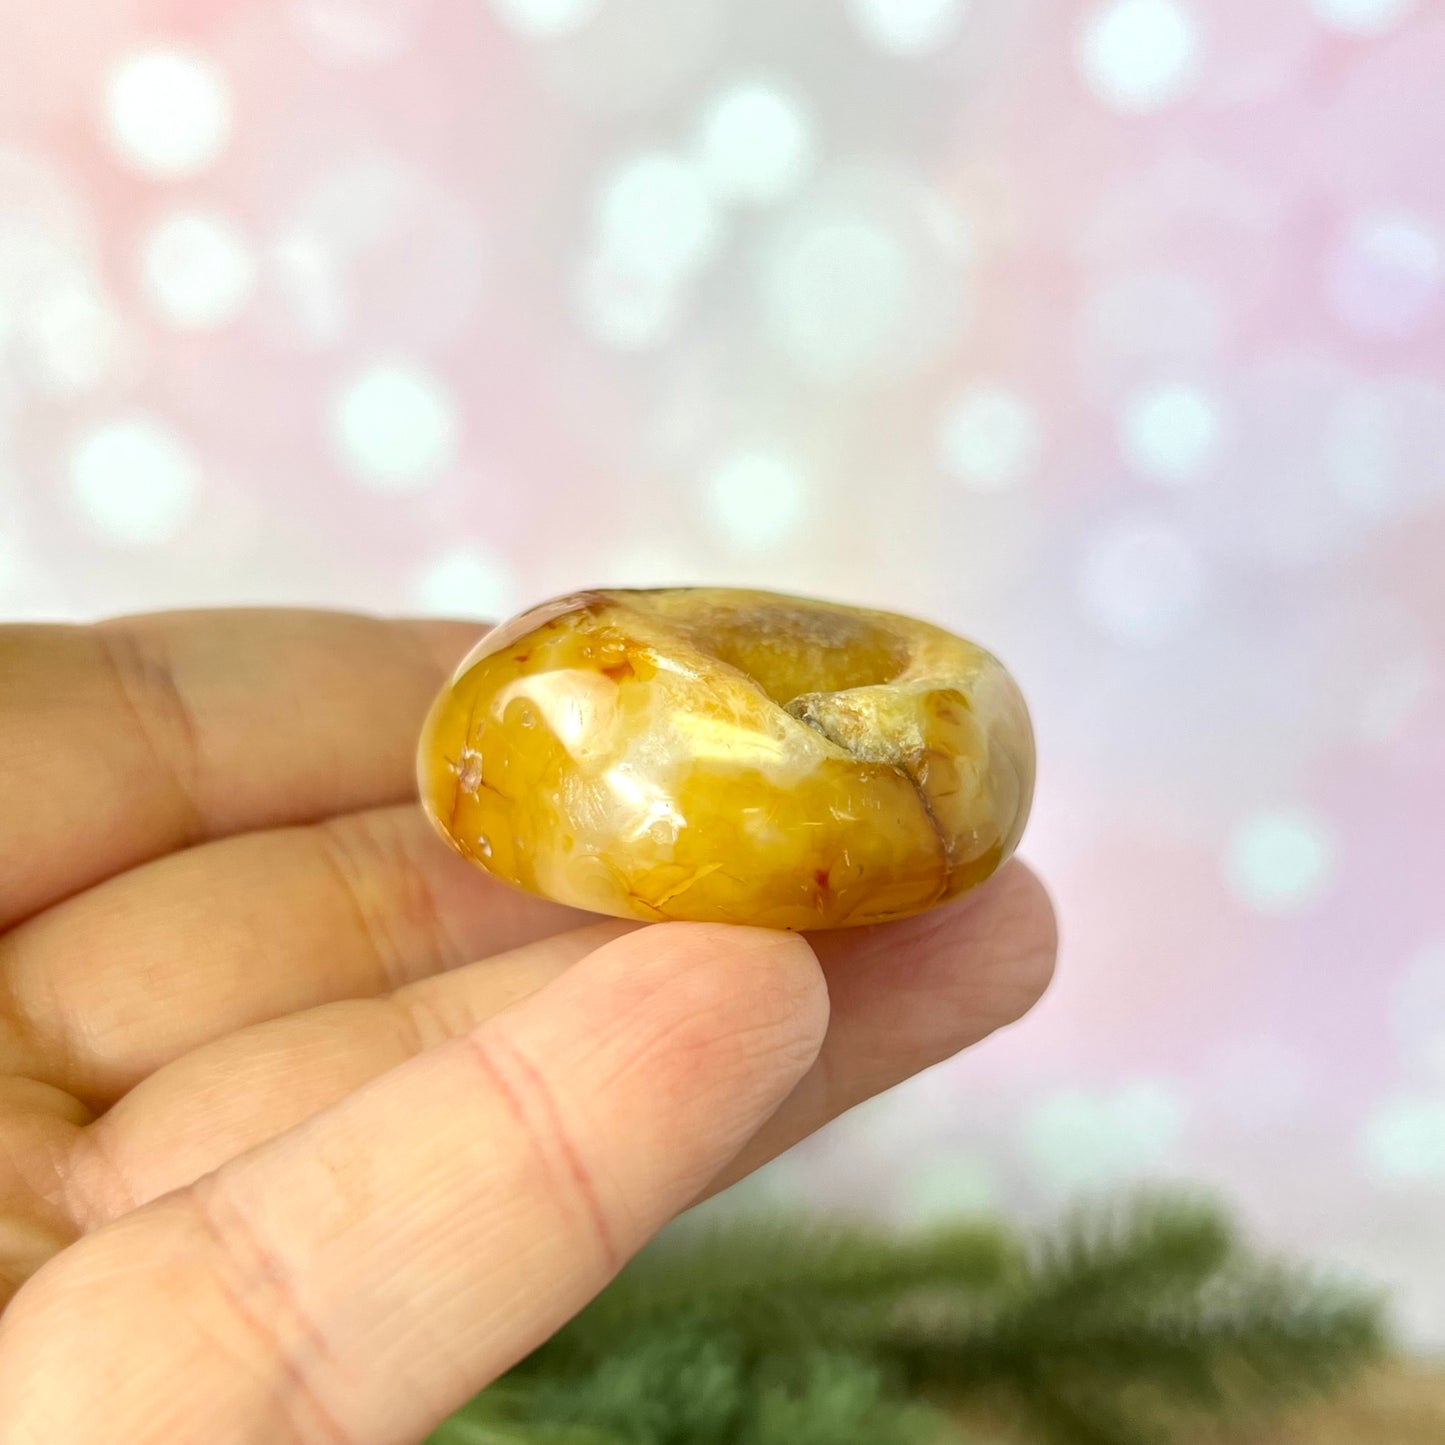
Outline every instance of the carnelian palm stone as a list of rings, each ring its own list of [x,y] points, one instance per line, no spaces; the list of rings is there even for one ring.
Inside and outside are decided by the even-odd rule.
[[[425,808],[447,842],[486,871],[535,894],[595,912],[637,919],[721,921],[783,929],[818,929],[877,922],[921,912],[982,882],[1015,850],[1029,810],[1034,776],[1033,740],[1026,707],[1013,680],[991,653],[933,626],[898,615],[755,591],[675,588],[581,592],[538,606],[490,632],[463,662],[430,711],[419,749],[419,780]]]

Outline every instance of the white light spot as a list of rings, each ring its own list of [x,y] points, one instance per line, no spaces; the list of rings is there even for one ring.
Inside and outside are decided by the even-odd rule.
[[[232,125],[232,103],[223,75],[205,56],[177,48],[140,52],[124,59],[111,74],[107,96],[107,118],[110,143],[124,160],[143,173],[159,179],[174,180],[195,176],[215,164],[229,141]]]
[[[188,445],[165,423],[146,416],[131,416],[97,426],[80,440],[70,457],[69,474],[73,495],[91,525],[108,538],[127,545],[145,546],[166,542],[178,534],[189,519],[201,481],[200,467]]]
[[[239,229],[225,217],[198,211],[181,211],[166,217],[143,241],[141,260],[143,283],[154,306],[165,320],[180,330],[209,330],[225,325],[236,317],[249,300],[256,282],[257,265]]]
[[[811,121],[796,96],[777,86],[761,82],[741,82],[719,93],[706,106],[699,125],[698,149],[703,176],[717,195],[735,203],[761,204],[777,201],[793,191],[813,166],[815,145]]]
[[[1183,1134],[1187,1111],[1176,1089],[1164,1081],[1140,1080],[1110,1093],[1091,1095],[1075,1090],[1061,1091],[1042,1100],[1024,1124],[1024,1147],[1035,1168],[1057,1188],[1071,1192],[1157,1173],[1168,1162]]]
[[[661,280],[679,280],[696,272],[715,252],[721,241],[721,221],[715,202],[698,169],[679,157],[659,151],[637,156],[617,167],[604,185],[598,208],[597,231],[603,255],[626,269]]]
[[[1229,841],[1224,858],[1224,878],[1233,893],[1246,904],[1261,913],[1283,914],[1302,910],[1321,896],[1330,885],[1335,871],[1337,848],[1334,832],[1325,819],[1307,811],[1274,811],[1257,814],[1238,827]]]
[[[1194,615],[1206,590],[1203,563],[1186,537],[1171,525],[1145,518],[1122,518],[1099,530],[1087,545],[1078,581],[1079,593],[1086,614],[1103,630],[1126,644],[1152,645],[1163,641]]]
[[[454,463],[459,444],[459,425],[452,397],[436,379],[410,366],[382,364],[367,369],[347,385],[336,402],[332,418],[335,441],[342,458],[364,484],[378,491],[409,491],[425,485]]]
[[[438,557],[423,569],[416,586],[416,602],[429,615],[499,620],[511,616],[518,608],[518,584],[512,569],[500,558],[478,547],[450,551]]]
[[[1333,310],[1345,323],[1364,335],[1394,336],[1410,334],[1429,320],[1445,288],[1445,241],[1439,229],[1417,216],[1387,213],[1355,217],[1329,261],[1326,285]]]
[[[1414,14],[1418,7],[1418,0],[1312,0],[1313,9],[1321,21],[1331,27],[1353,34],[1367,36],[1380,35],[1397,26]]]
[[[1120,445],[1127,460],[1138,473],[1168,484],[1186,483],[1197,477],[1217,450],[1223,429],[1218,405],[1209,393],[1197,387],[1167,383],[1148,387],[1129,398],[1120,423]]]
[[[530,40],[552,40],[577,32],[596,16],[602,8],[602,0],[491,0],[492,10],[501,23],[518,35]]]
[[[1093,13],[1085,26],[1080,43],[1079,60],[1088,85],[1101,99],[1119,110],[1138,113],[1156,110],[1184,97],[1197,81],[1202,59],[1202,40],[1194,11],[1178,0],[1114,0]]]
[[[1411,1095],[1397,1098],[1378,1109],[1367,1121],[1362,1142],[1365,1163],[1372,1177],[1386,1182],[1413,1182],[1445,1178],[1445,1100],[1428,1096]]]
[[[766,452],[741,452],[716,464],[705,477],[705,504],[709,517],[740,550],[765,550],[791,540],[802,527],[808,512],[808,485],[796,466],[785,458]]]
[[[854,23],[864,38],[881,49],[900,56],[913,57],[937,51],[956,38],[967,9],[967,0],[848,0],[848,7]]]
[[[583,326],[596,340],[622,351],[642,351],[661,347],[673,336],[682,318],[685,298],[679,284],[668,278],[639,273],[607,255],[590,257],[578,279],[576,304]]]
[[[1035,410],[1017,394],[1004,388],[982,385],[958,394],[945,410],[940,427],[939,444],[942,462],[948,472],[966,485],[980,491],[1003,490],[1018,484],[1037,466],[1042,451],[1043,431]]]
[[[784,241],[775,255],[768,279],[770,312],[782,343],[802,368],[826,376],[840,377],[873,371],[896,343],[911,303],[914,281],[911,257],[893,232],[869,222],[839,218],[807,223]]]

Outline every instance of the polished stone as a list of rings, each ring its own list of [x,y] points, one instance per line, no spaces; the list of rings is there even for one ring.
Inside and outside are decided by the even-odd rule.
[[[426,810],[450,845],[492,874],[531,892],[581,908],[628,918],[723,921],[786,929],[813,929],[872,923],[919,912],[983,882],[1015,850],[1030,808],[1035,754],[1027,710],[1013,679],[990,653],[937,627],[902,616],[761,592],[698,588],[578,593],[537,607],[490,632],[463,662],[429,714],[419,749],[419,779]]]

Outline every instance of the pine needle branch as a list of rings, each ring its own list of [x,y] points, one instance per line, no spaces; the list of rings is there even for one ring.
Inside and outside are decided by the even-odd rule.
[[[900,1240],[870,1227],[783,1222],[745,1224],[650,1250],[587,1310],[452,1423],[475,1433],[434,1436],[435,1445],[901,1445],[931,1445],[952,1437],[934,1405],[1003,1400],[1043,1445],[1168,1445],[1181,1418],[1257,1412],[1336,1385],[1384,1351],[1377,1303],[1252,1255],[1220,1212],[1197,1202],[1143,1201],[1120,1209],[1081,1213],[1034,1247],[1000,1226],[971,1226]]]
[[[1215,1277],[1241,1250],[1230,1222],[1217,1208],[1198,1200],[1145,1200],[1107,1210],[1095,1206],[1081,1210],[1065,1222],[1054,1238],[1046,1238],[1035,1252],[1029,1293],[1042,1308],[1070,1308],[1106,1304],[1122,1296],[1139,1301],[1147,1297],[1178,1295]]]
[[[539,1367],[549,1371],[586,1368],[615,1349],[618,1336],[659,1323],[712,1322],[742,1329],[756,1352],[860,1343],[874,1335],[900,1295],[912,1290],[952,1290],[975,1298],[1001,1292],[1023,1277],[1028,1258],[1021,1243],[997,1225],[967,1225],[903,1241],[869,1226],[778,1219],[735,1222],[681,1242],[667,1239],[643,1254],[598,1300],[521,1367],[524,1373]]]

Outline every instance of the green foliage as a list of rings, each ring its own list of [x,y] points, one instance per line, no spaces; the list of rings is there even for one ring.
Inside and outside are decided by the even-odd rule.
[[[1375,1303],[1249,1253],[1221,1213],[1196,1203],[1155,1201],[1077,1217],[1036,1246],[996,1225],[972,1225],[901,1240],[874,1228],[775,1221],[743,1225],[654,1246],[572,1323],[432,1436],[431,1445],[939,1445],[961,1439],[948,1411],[978,1401],[1008,1412],[1040,1445],[1168,1445],[1186,1419],[1264,1411],[1337,1384],[1384,1349]]]

